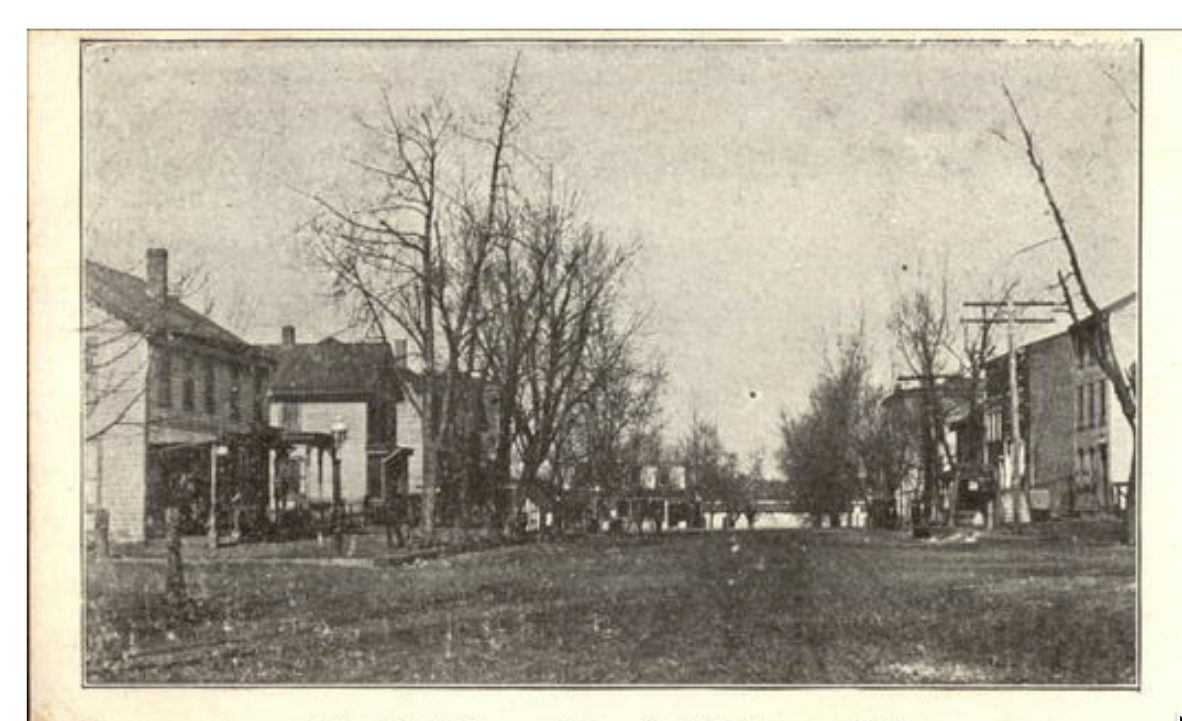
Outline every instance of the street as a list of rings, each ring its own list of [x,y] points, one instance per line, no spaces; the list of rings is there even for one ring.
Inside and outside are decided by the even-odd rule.
[[[90,563],[87,595],[88,679],[92,683],[529,684],[878,684],[923,683],[1131,684],[1135,682],[1135,554],[1129,547],[1072,538],[989,537],[973,542],[930,543],[888,533],[810,530],[756,531],[633,537],[600,536],[508,547],[388,568],[261,564],[191,564],[186,570],[190,604],[181,614],[170,612],[163,595],[164,569],[158,564],[107,561]]]

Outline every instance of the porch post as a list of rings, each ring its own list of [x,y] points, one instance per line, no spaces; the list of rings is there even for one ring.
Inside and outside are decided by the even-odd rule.
[[[308,467],[311,459],[310,450],[305,445],[305,451],[303,457],[307,460],[298,466],[293,464],[293,469],[298,468],[298,493],[305,498],[308,495],[307,480]]]
[[[318,475],[317,482],[317,497],[318,501],[323,501],[324,497],[323,488],[323,482],[324,478],[323,469],[323,448],[317,447],[317,471]]]
[[[217,441],[210,444],[210,499],[207,526],[207,548],[216,549],[218,544],[217,523],[217,478],[218,468]]]
[[[276,452],[272,449],[268,449],[267,454],[268,503],[268,509],[270,517],[273,521],[278,519],[278,508],[276,502],[276,489],[275,478]]]

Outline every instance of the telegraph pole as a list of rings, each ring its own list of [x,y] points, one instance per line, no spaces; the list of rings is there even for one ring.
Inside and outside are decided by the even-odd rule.
[[[1013,518],[1015,522],[1025,523],[1030,521],[1029,494],[1029,477],[1025,470],[1025,458],[1020,419],[1021,404],[1018,385],[1016,331],[1016,325],[1055,323],[1055,319],[1047,317],[1034,318],[1020,317],[1021,309],[1034,308],[1058,308],[1061,304],[1057,302],[1036,300],[1016,301],[1008,298],[1001,301],[967,301],[963,306],[981,308],[981,318],[964,318],[961,322],[986,324],[997,322],[996,314],[1003,314],[1006,323],[1011,437],[1007,449],[1009,472],[1005,474],[998,485],[995,502],[998,506],[995,515],[1001,512],[1002,490],[1010,490],[1016,485],[1020,485],[1021,492],[1015,496]],[[985,311],[990,308],[996,309],[995,316],[990,319]]]

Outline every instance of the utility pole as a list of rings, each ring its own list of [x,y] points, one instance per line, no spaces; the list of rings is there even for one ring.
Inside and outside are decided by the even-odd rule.
[[[1014,512],[1015,520],[1020,523],[1029,522],[1029,512],[1028,503],[1024,504],[1019,500],[1026,497],[1028,485],[1023,466],[1023,448],[1020,419],[1020,401],[1019,396],[1016,349],[1014,336],[1015,316],[1013,300],[1007,300],[1006,313],[1007,345],[1010,406],[1011,416],[1011,470],[1012,476],[1010,486],[1014,485],[1014,479],[1020,480],[1023,492],[1017,495]]]
[[[1008,472],[1004,473],[997,486],[994,516],[1001,516],[1004,506],[1003,491],[1011,491],[1018,485],[1021,492],[1013,495],[1014,500],[1012,517],[1015,522],[1026,523],[1030,521],[1029,495],[1029,476],[1025,471],[1025,456],[1020,421],[1021,403],[1018,381],[1017,347],[1015,339],[1017,325],[1054,323],[1056,319],[1047,317],[1035,318],[1020,317],[1020,309],[1033,308],[1059,308],[1059,302],[1035,300],[1018,301],[1008,298],[1001,301],[969,301],[962,304],[967,307],[977,307],[982,309],[982,318],[964,318],[962,322],[983,324],[997,322],[996,313],[1004,314],[1006,324],[1010,413],[1010,441],[1006,446]],[[987,318],[986,308],[995,308],[994,318]],[[986,412],[983,404],[982,413]]]
[[[218,466],[220,438],[211,443],[209,451],[210,455],[209,461],[210,469],[210,486],[209,491],[210,495],[207,525],[207,549],[216,550],[218,546],[217,515],[218,480]]]

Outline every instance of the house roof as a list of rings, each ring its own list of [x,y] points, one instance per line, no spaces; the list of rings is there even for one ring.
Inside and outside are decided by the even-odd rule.
[[[1111,302],[1102,309],[1107,312],[1112,313],[1123,309],[1136,300],[1137,296],[1137,292],[1133,291]]]
[[[158,325],[160,312],[158,301],[149,294],[146,280],[87,259],[86,264],[85,293],[90,301],[137,331],[148,332]],[[259,354],[258,349],[204,315],[190,308],[174,296],[168,296],[166,308],[165,324],[169,332],[249,354]]]
[[[388,345],[380,342],[342,342],[330,337],[317,343],[289,344],[275,344],[266,346],[267,351],[277,360],[278,365],[272,379],[272,392],[275,397],[316,395],[320,396],[369,395],[378,392],[384,384],[396,384],[394,356]]]

